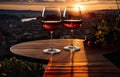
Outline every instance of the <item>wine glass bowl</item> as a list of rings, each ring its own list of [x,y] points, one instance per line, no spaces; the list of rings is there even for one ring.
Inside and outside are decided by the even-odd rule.
[[[80,23],[82,23],[82,20],[64,20],[64,26],[68,28],[69,29],[75,29],[80,27]]]
[[[60,28],[60,25],[61,21],[42,21],[43,25],[43,28],[47,30],[48,31],[52,31],[56,30]]]
[[[43,51],[44,53],[48,53],[53,54],[54,53],[58,53],[62,50],[57,49],[53,47],[53,36],[52,38],[54,30],[56,30],[60,28],[61,24],[61,13],[59,8],[57,7],[44,7],[43,11],[42,12],[42,22],[41,20],[43,28],[49,32],[50,32],[51,37],[50,44],[50,48],[48,49],[44,49]]]
[[[80,50],[80,47],[78,47],[74,45],[73,44],[73,35],[74,29],[79,28],[80,27],[82,23],[82,21],[81,17],[82,19],[80,7],[76,6],[67,6],[69,7],[65,7],[63,14],[63,24],[66,28],[70,29],[71,33],[71,45],[67,46],[64,47],[65,50],[72,50],[76,51]]]

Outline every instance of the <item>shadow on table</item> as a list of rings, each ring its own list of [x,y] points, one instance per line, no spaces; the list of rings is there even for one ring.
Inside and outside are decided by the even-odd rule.
[[[107,49],[103,47],[104,48],[93,48],[85,47],[85,52],[88,62],[88,77],[114,77],[112,76],[117,77],[119,77],[120,75],[120,71],[115,70],[117,69],[114,70],[115,67],[110,66],[113,64],[114,65],[118,67],[119,69],[120,67],[120,59],[119,61],[120,57],[120,49],[119,49],[115,51],[116,50],[108,47],[107,48]],[[111,62],[112,64],[110,64],[108,63]]]
[[[120,69],[120,59],[119,61],[120,57],[120,49],[115,50],[114,52],[106,54],[103,54],[103,56],[109,60],[111,62],[117,67]]]

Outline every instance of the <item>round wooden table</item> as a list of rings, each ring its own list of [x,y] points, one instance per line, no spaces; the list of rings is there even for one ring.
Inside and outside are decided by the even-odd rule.
[[[11,52],[17,55],[25,57],[32,58],[35,60],[36,59],[44,61],[44,60],[49,61],[49,60],[51,56],[50,54],[43,53],[43,50],[49,48],[50,48],[50,41],[49,39],[47,40],[40,40],[34,41],[24,42],[19,44],[13,45],[10,49]],[[70,52],[65,50],[64,49],[65,46],[70,45],[70,39],[54,39],[53,42],[53,47],[61,50],[61,52],[56,54],[54,54],[55,60],[53,61],[60,61],[64,62],[65,59],[65,63],[67,61],[70,55]],[[74,39],[74,45],[76,45],[80,47],[84,45],[82,45],[83,40],[78,39]],[[79,52],[78,50],[77,52]]]
[[[18,55],[26,57],[31,58],[34,60],[40,60],[38,61],[44,60],[48,61],[47,68],[46,66],[45,72],[43,76],[44,77],[120,77],[120,70],[117,68],[102,55],[104,53],[106,53],[111,52],[107,50],[102,48],[101,49],[95,48],[84,47],[82,39],[74,39],[73,42],[76,46],[80,47],[80,50],[75,52],[71,51],[67,51],[63,49],[65,46],[70,45],[70,39],[53,39],[54,47],[61,50],[61,52],[57,54],[49,54],[43,53],[43,49],[49,48],[50,46],[50,40],[41,40],[26,42],[18,44],[15,45],[10,48],[10,51],[15,54]]]

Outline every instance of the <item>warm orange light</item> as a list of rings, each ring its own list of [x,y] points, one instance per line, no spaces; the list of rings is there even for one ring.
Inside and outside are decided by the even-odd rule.
[[[74,5],[75,7],[74,11],[75,10],[76,11],[81,10],[81,11],[85,10],[85,9],[84,5]],[[79,7],[79,8],[78,9],[78,7]]]
[[[80,7],[76,7],[75,6],[74,11],[80,11]]]
[[[85,10],[85,7],[82,5],[80,5],[81,11]]]

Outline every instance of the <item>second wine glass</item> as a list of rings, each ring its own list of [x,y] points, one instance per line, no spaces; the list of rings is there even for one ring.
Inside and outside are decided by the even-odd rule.
[[[79,6],[69,6],[65,7],[63,14],[63,23],[66,28],[70,29],[71,33],[71,45],[67,46],[64,47],[65,50],[74,50],[75,51],[80,50],[80,47],[73,45],[73,33],[74,29],[79,28],[80,27],[82,22],[81,15],[81,11]]]
[[[43,50],[44,53],[48,53],[53,54],[54,53],[58,53],[62,50],[54,48],[53,47],[53,31],[60,28],[61,22],[61,13],[59,8],[57,7],[44,7],[42,14],[42,24],[43,28],[49,32],[50,32],[51,37],[50,44],[50,48],[46,49]]]

